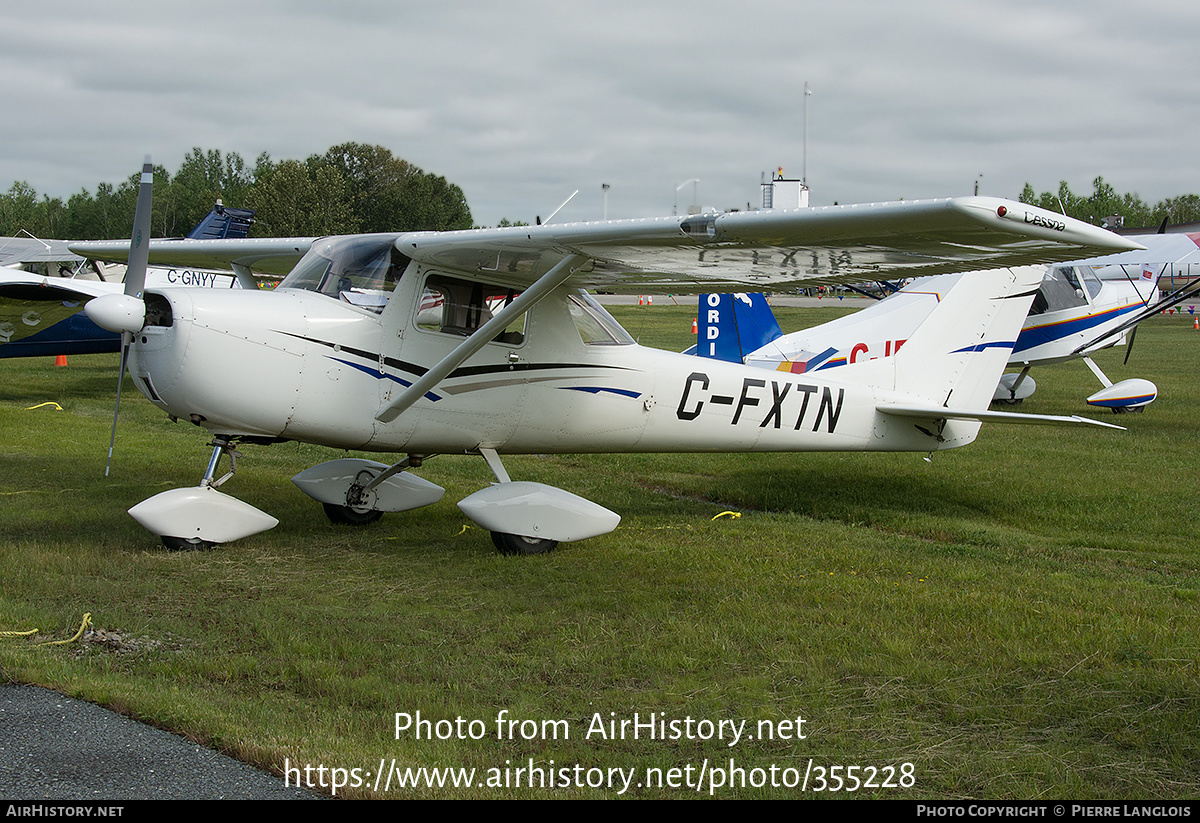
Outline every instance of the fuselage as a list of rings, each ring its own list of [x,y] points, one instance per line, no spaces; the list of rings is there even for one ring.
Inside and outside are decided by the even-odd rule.
[[[1117,280],[1100,280],[1089,267],[1073,267],[1053,267],[1049,270],[1020,334],[1010,360],[1012,364],[1046,364],[1060,362],[1074,358],[1078,349],[1092,341],[1098,341],[1092,349],[1097,349],[1123,342],[1123,333],[1101,340],[1105,332],[1120,325],[1127,315],[1154,304],[1158,298],[1157,279]]]
[[[441,273],[412,265],[389,290],[350,289],[346,279],[334,290],[283,288],[270,292],[183,290],[148,292],[148,324],[135,336],[129,368],[141,392],[167,413],[220,434],[301,440],[339,448],[428,454],[468,452],[487,447],[505,453],[701,451],[898,450],[930,451],[970,442],[979,424],[951,421],[940,439],[913,425],[886,424],[874,407],[896,393],[847,380],[808,375],[771,374],[739,364],[710,361],[638,346],[600,306],[581,292],[563,286],[535,305],[518,324],[493,340],[394,421],[384,424],[375,418],[380,409],[455,348],[480,321],[496,291]]]

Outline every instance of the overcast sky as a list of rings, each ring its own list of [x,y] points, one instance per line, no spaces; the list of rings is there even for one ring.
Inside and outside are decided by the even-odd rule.
[[[26,180],[39,194],[65,198],[102,182],[119,183],[138,170],[145,153],[174,173],[192,147],[238,153],[250,164],[264,151],[275,160],[302,159],[345,141],[375,144],[463,188],[477,225],[546,216],[576,189],[580,192],[555,221],[601,219],[605,200],[611,218],[665,215],[698,199],[705,207],[738,208],[759,204],[762,174],[782,165],[787,176],[807,175],[815,205],[970,194],[978,180],[980,193],[1016,198],[1027,181],[1038,191],[1056,190],[1061,179],[1085,195],[1096,176],[1149,202],[1200,191],[1195,159],[1200,115],[1200,3],[1162,0],[1128,2],[916,0],[625,2],[386,2],[370,0],[208,0],[204,3],[136,0],[40,0],[4,3],[0,40],[3,92],[0,186]],[[804,83],[810,86],[805,163]]]

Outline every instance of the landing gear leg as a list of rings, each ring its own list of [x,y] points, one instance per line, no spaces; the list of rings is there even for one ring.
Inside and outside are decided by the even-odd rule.
[[[426,455],[411,455],[379,472],[374,469],[363,469],[358,472],[354,481],[346,492],[346,504],[323,503],[324,511],[331,522],[338,525],[364,526],[376,522],[381,518],[383,512],[375,508],[376,502],[375,491],[384,481],[410,467],[420,467]]]
[[[1030,366],[1026,365],[1022,370],[1019,376],[1013,386],[1011,394],[1011,404],[1016,405],[1023,401],[1016,398],[1017,392],[1028,375],[1030,371]]]
[[[242,456],[234,447],[230,438],[217,436],[209,445],[214,447],[212,454],[204,475],[200,483],[201,487],[217,488],[232,477],[236,470],[236,458]],[[230,468],[228,472],[217,480],[213,479],[216,473],[222,454],[228,454],[230,462]]]
[[[1006,405],[1018,405],[1023,402],[1023,398],[1017,398],[1017,392],[1028,375],[1030,371],[1030,366],[1026,365],[1022,370],[1009,391],[1009,398],[998,401]]]
[[[589,500],[549,485],[530,481],[511,481],[495,450],[481,446],[476,450],[486,461],[499,482],[473,493],[459,502],[459,508],[476,524],[491,533],[494,545],[504,554],[540,554],[553,550],[559,543],[586,539],[611,532],[620,522],[620,516]]]
[[[494,546],[503,555],[534,555],[550,552],[557,546],[559,541],[531,537],[492,530],[491,535]],[[479,449],[480,453],[497,479],[502,484],[512,482],[502,464],[497,453],[492,449]]]
[[[217,435],[211,444],[213,451],[203,478],[198,486],[166,490],[130,508],[129,513],[139,524],[160,537],[165,547],[171,550],[209,549],[216,545],[240,539],[276,527],[277,519],[244,502],[220,492],[217,487],[234,475],[234,463],[238,454],[232,445],[233,437]],[[217,468],[222,454],[228,454],[231,462],[230,471],[216,480]]]

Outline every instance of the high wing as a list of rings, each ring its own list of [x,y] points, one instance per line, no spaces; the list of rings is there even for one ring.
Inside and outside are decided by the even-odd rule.
[[[1146,301],[1139,309],[1129,312],[1119,325],[1107,327],[1102,333],[1078,345],[1070,354],[1075,355],[1089,354],[1112,343],[1116,336],[1135,327],[1144,320],[1188,300],[1200,295],[1200,282],[1192,275],[1193,267],[1200,265],[1200,233],[1172,233],[1148,235],[1129,235],[1130,239],[1143,244],[1145,250],[1120,253],[1072,262],[1078,266],[1090,266],[1102,281],[1125,281],[1131,284],[1148,279],[1155,284],[1155,299]],[[1165,290],[1170,287],[1175,289],[1158,298],[1157,289],[1161,287]]]
[[[1104,348],[1103,344],[1112,345],[1111,341],[1116,336],[1137,326],[1143,321],[1200,295],[1200,281],[1190,281],[1172,293],[1131,313],[1118,325],[1107,329],[1101,334],[1076,347],[1070,354],[1077,355],[1090,354],[1099,349]]]
[[[1072,261],[1075,265],[1088,265],[1100,269],[1107,267],[1138,266],[1149,263],[1154,265],[1158,273],[1182,272],[1190,265],[1200,264],[1200,233],[1171,233],[1164,234],[1126,235],[1132,240],[1139,243],[1148,254],[1137,250]],[[1098,271],[1101,277],[1111,279],[1124,279],[1126,273],[1118,271],[1106,272]]]
[[[878,279],[881,272],[904,277],[1063,260],[1141,248],[1140,244],[1107,231],[1030,206],[996,198],[968,197],[943,200],[915,201],[537,226],[395,234],[397,250],[421,263],[519,286],[529,285],[569,256],[586,260],[570,277],[571,284],[582,287],[632,291],[653,288],[673,292],[724,287],[740,290],[764,290]],[[259,272],[284,274],[311,247],[316,238],[151,241],[150,264],[243,267]],[[123,260],[129,243],[107,241],[71,244],[72,251],[96,260]]]
[[[899,278],[1075,258],[1080,248],[1097,249],[1098,253],[1137,248],[1141,245],[1098,228],[1028,206],[996,198],[969,197],[945,200],[900,202],[576,224],[550,225],[402,236],[395,244],[403,253],[424,263],[466,272],[535,277],[571,253],[590,259],[570,281],[576,286],[622,290],[657,288],[671,293],[718,285],[745,290],[765,290],[877,279],[881,271]]]

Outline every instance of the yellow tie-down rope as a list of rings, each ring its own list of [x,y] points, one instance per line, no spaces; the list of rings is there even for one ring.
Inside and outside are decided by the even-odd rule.
[[[74,636],[66,640],[52,641],[36,645],[42,646],[66,644],[73,642],[78,639],[91,624],[91,613],[85,613],[78,631]]]
[[[75,641],[79,639],[87,628],[91,627],[91,613],[85,613],[78,631],[73,637],[65,640],[49,641],[34,645],[41,646],[67,644]],[[0,631],[0,638],[8,638],[27,637],[38,634],[39,630],[35,628],[27,631]]]

